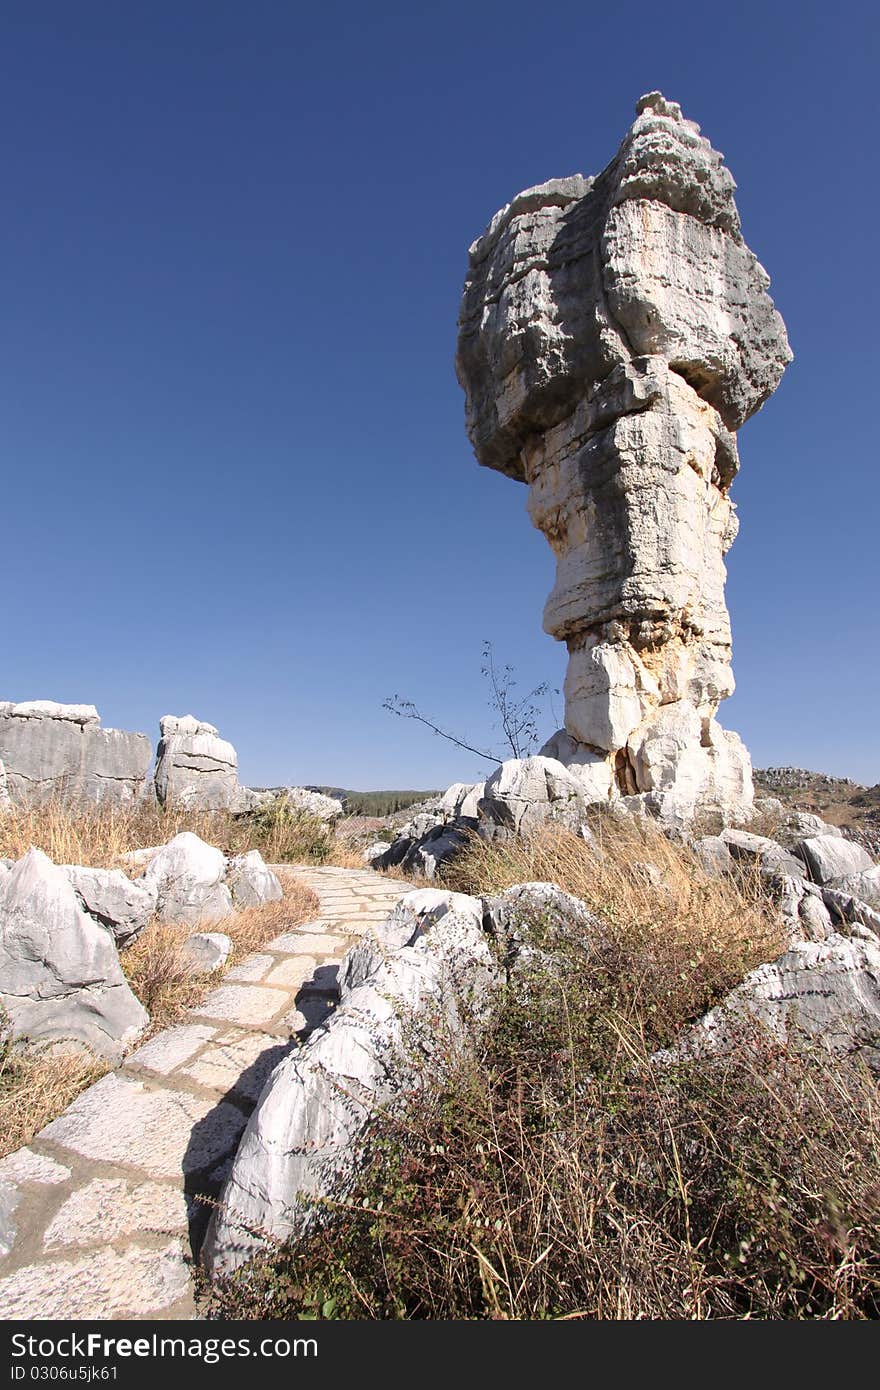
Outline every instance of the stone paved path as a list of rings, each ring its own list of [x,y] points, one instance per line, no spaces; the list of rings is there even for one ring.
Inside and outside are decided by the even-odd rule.
[[[127,1057],[123,1065],[91,1086],[25,1148],[0,1161],[0,1318],[190,1318],[195,1315],[191,1271],[210,1211],[194,1194],[217,1195],[248,1117],[270,1070],[324,1019],[335,1004],[337,964],[353,940],[383,920],[407,887],[368,870],[297,868],[296,873],[319,896],[321,917],[284,933],[241,962],[182,1023],[154,1036]]]

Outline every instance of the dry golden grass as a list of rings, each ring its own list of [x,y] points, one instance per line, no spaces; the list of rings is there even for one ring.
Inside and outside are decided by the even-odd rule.
[[[55,864],[80,864],[93,867],[124,867],[123,856],[129,851],[164,843],[182,830],[190,829],[200,833],[214,817],[197,816],[192,813],[161,812],[156,808],[129,806],[69,806],[59,801],[48,801],[39,806],[13,808],[0,822],[0,856],[18,859],[32,847],[42,849]]]
[[[277,1245],[213,1289],[214,1316],[230,1319],[430,1319],[559,1320],[876,1319],[880,1311],[880,1122],[875,1079],[855,1065],[831,1065],[825,1053],[791,1054],[765,1037],[747,1036],[732,1055],[658,1074],[638,1042],[601,1076],[572,1047],[565,1011],[558,1008],[556,1030],[524,1062],[490,1045],[488,1053],[413,1093],[408,1111],[379,1115],[371,1161],[352,1193],[335,1204],[334,1221],[316,1222],[305,1239]]]
[[[447,885],[483,896],[526,881],[551,881],[588,903],[596,917],[558,926],[540,904],[522,909],[516,932],[534,951],[521,954],[471,1055],[454,1035],[436,1052],[405,1108],[395,1104],[375,1115],[371,1158],[352,1192],[325,1209],[304,1240],[278,1245],[213,1290],[215,1316],[230,1318],[584,1319],[875,1318],[880,1314],[880,1116],[875,1079],[861,1066],[832,1060],[824,1049],[790,1052],[756,1023],[745,1025],[729,1055],[657,1065],[653,1054],[758,963],[779,953],[785,942],[757,882],[709,879],[687,847],[666,839],[653,825],[598,819],[598,853],[569,831],[551,826],[528,840],[473,844],[446,870]]]
[[[650,996],[659,1034],[674,1030],[740,981],[749,970],[778,956],[785,948],[784,935],[755,875],[734,879],[708,877],[690,847],[665,837],[651,822],[602,816],[594,821],[595,852],[578,834],[552,824],[530,837],[489,843],[474,836],[468,848],[446,868],[444,883],[455,890],[485,896],[523,882],[550,881],[585,902],[602,920],[603,973],[615,976],[620,992],[638,1009],[640,1000]],[[653,865],[662,877],[654,884],[645,865]],[[668,1012],[666,1028],[661,1016]]]
[[[224,968],[208,975],[194,976],[183,948],[186,940],[195,930],[191,925],[153,923],[134,944],[120,955],[120,962],[133,991],[150,1013],[151,1019],[148,1036],[172,1025],[212,990],[225,971],[278,935],[319,915],[319,902],[315,893],[292,874],[282,871],[279,875],[285,893],[282,900],[246,909],[218,923],[216,929],[230,936],[234,947]]]
[[[66,1053],[59,1049],[36,1052],[26,1052],[0,1046],[0,1157],[4,1157],[30,1142],[34,1135],[67,1107],[76,1096],[108,1070],[107,1065],[83,1053]]]
[[[163,844],[182,831],[191,831],[230,855],[259,849],[267,863],[326,862],[334,846],[333,832],[315,818],[297,812],[278,814],[272,808],[253,816],[237,817],[223,811],[162,810],[156,804],[144,806],[80,805],[73,807],[56,800],[34,807],[15,807],[0,820],[0,857],[18,859],[32,847],[42,849],[54,863],[128,869],[124,857],[130,851]]]

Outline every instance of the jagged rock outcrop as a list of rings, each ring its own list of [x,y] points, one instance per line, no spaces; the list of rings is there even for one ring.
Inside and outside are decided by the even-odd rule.
[[[857,874],[872,869],[874,861],[862,845],[836,835],[819,835],[801,841],[795,847],[793,853],[806,865],[812,879],[817,883],[824,884],[838,877]]]
[[[467,397],[467,428],[479,462],[528,484],[531,520],[545,533],[557,558],[556,583],[545,608],[544,628],[569,646],[564,730],[541,751],[568,764],[593,801],[622,795],[670,819],[687,820],[697,807],[718,807],[731,819],[748,812],[753,796],[750,761],[742,742],[715,721],[719,702],[733,691],[730,624],[724,601],[724,557],[738,526],[728,491],[739,465],[735,432],[772,394],[791,355],[782,321],[767,293],[768,277],[743,240],[733,196],[734,183],[720,156],[675,105],[654,92],[639,101],[637,119],[610,165],[598,177],[555,179],[517,195],[472,246],[460,317],[456,370]]]
[[[110,932],[118,946],[130,945],[141,934],[157,911],[157,889],[155,884],[141,880],[133,881],[120,871],[71,865],[62,866],[86,912]]]
[[[248,1123],[202,1251],[202,1260],[211,1273],[229,1273],[272,1238],[299,1238],[323,1215],[320,1198],[340,1199],[349,1192],[363,1158],[366,1129],[377,1108],[405,1105],[407,1092],[420,1083],[426,1061],[439,1070],[444,1053],[469,1048],[503,978],[483,929],[481,900],[466,896],[428,890],[407,894],[372,941],[367,937],[348,953],[340,969],[340,1004],[325,1027],[275,1068]]]
[[[555,821],[575,830],[584,817],[587,803],[581,782],[561,763],[549,757],[535,756],[522,759],[507,760],[487,779],[478,806],[485,833],[491,834],[491,827],[519,834],[526,834],[549,821]]]
[[[150,742],[145,734],[102,728],[97,710],[91,705],[67,705],[38,700],[19,703],[0,702],[0,761],[5,777],[0,772],[0,811],[5,800],[12,804],[26,806],[57,798],[69,802],[130,802],[152,793],[146,776],[153,756]]]
[[[282,899],[283,891],[279,879],[266,865],[259,851],[253,850],[244,854],[231,857],[228,861],[226,878],[235,908],[239,910]]]
[[[181,717],[166,715],[160,721],[160,741],[158,746],[155,775],[156,793],[161,805],[213,810],[238,809],[242,806],[242,791],[238,782],[236,751],[231,743],[222,739],[214,726],[189,715]]]
[[[233,946],[231,938],[224,933],[194,933],[185,940],[183,947],[183,952],[189,963],[193,974],[210,974],[224,965],[230,956]]]
[[[753,970],[735,990],[694,1025],[671,1051],[659,1055],[665,1059],[723,1053],[736,1044],[743,1031],[756,1023],[789,1047],[817,1043],[835,1055],[859,1054],[873,1070],[880,1072],[880,942],[875,938],[855,939],[832,933],[823,940],[798,943],[776,960]]]
[[[142,877],[143,882],[157,894],[157,915],[162,921],[197,925],[210,924],[232,915],[233,907],[231,892],[226,883],[227,861],[221,850],[208,844],[192,832],[182,832],[162,847],[151,860]]]
[[[85,911],[64,869],[54,865],[41,851],[32,848],[16,865],[0,874],[0,1001],[9,1037],[43,1043],[73,1041],[84,1044],[112,1063],[120,1061],[124,1050],[148,1024],[148,1015],[129,988],[119,962],[112,935]]]
[[[218,922],[232,915],[234,911],[282,899],[282,884],[266,865],[257,850],[228,859],[219,848],[211,845],[192,832],[181,832],[166,844],[151,853],[142,875],[134,881],[135,886],[142,886],[154,895],[156,915],[160,921],[205,926]]]

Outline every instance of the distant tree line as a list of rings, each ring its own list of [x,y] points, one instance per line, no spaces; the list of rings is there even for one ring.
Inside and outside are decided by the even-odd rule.
[[[361,792],[334,787],[320,786],[313,789],[342,801],[346,814],[379,817],[393,814],[439,794],[437,790],[385,790]]]

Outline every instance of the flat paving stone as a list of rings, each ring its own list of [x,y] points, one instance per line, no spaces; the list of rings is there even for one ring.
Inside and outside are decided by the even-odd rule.
[[[0,1161],[0,1179],[13,1183],[34,1183],[44,1185],[56,1185],[67,1181],[71,1175],[70,1169],[52,1159],[37,1153],[27,1147],[14,1152]]]
[[[316,958],[308,955],[297,955],[276,964],[266,977],[266,983],[294,990],[298,989],[313,976],[318,966]]]
[[[190,1264],[184,1252],[198,1243],[197,1194],[219,1194],[250,1111],[272,1070],[301,1040],[284,1038],[282,1028],[303,1037],[329,1019],[336,1005],[339,962],[354,940],[365,932],[376,934],[407,886],[384,882],[372,872],[331,868],[292,871],[320,898],[320,913],[306,923],[290,928],[234,967],[185,1022],[164,1031],[137,1048],[120,1068],[91,1086],[37,1136],[34,1148],[25,1148],[0,1161],[0,1246],[10,1247],[5,1276],[0,1279],[0,1317],[30,1319],[194,1317]]]
[[[138,1168],[151,1175],[169,1178],[204,1170],[215,1164],[238,1140],[246,1120],[236,1106],[186,1092],[167,1089],[149,1089],[138,1080],[112,1072],[76,1099],[64,1114],[40,1132],[39,1139],[53,1142],[86,1158]]]
[[[71,1245],[80,1246],[111,1243],[120,1237],[141,1233],[170,1234],[186,1231],[188,1220],[186,1200],[183,1193],[174,1185],[149,1182],[134,1184],[120,1179],[95,1179],[71,1194],[47,1227],[44,1238],[46,1248]]]
[[[119,1249],[108,1247],[67,1261],[52,1261],[23,1267],[0,1280],[0,1304],[5,1318],[22,1320],[73,1319],[121,1319],[134,1316],[147,1316],[174,1305],[188,1294],[190,1275],[180,1239],[157,1249],[135,1246]]]
[[[208,1088],[224,1092],[233,1090],[255,1103],[270,1073],[288,1053],[289,1045],[268,1034],[247,1033],[235,1038],[213,1044],[182,1070],[181,1074]]]
[[[228,981],[236,981],[253,982],[262,980],[266,973],[274,963],[274,956],[262,953],[258,953],[248,957],[225,974],[224,979]]]
[[[285,1002],[283,994],[277,990],[255,985],[223,984],[213,991],[198,1005],[191,1010],[192,1015],[231,1021],[246,1025],[258,1026],[269,1022],[281,1011]]]
[[[170,1028],[159,1034],[131,1054],[126,1060],[126,1064],[141,1066],[162,1075],[167,1075],[180,1065],[185,1062],[216,1035],[217,1030],[203,1024],[190,1024]]]
[[[270,944],[271,948],[281,953],[318,956],[331,955],[335,953],[344,954],[349,944],[345,937],[340,935],[302,933],[294,931],[275,938]]]

